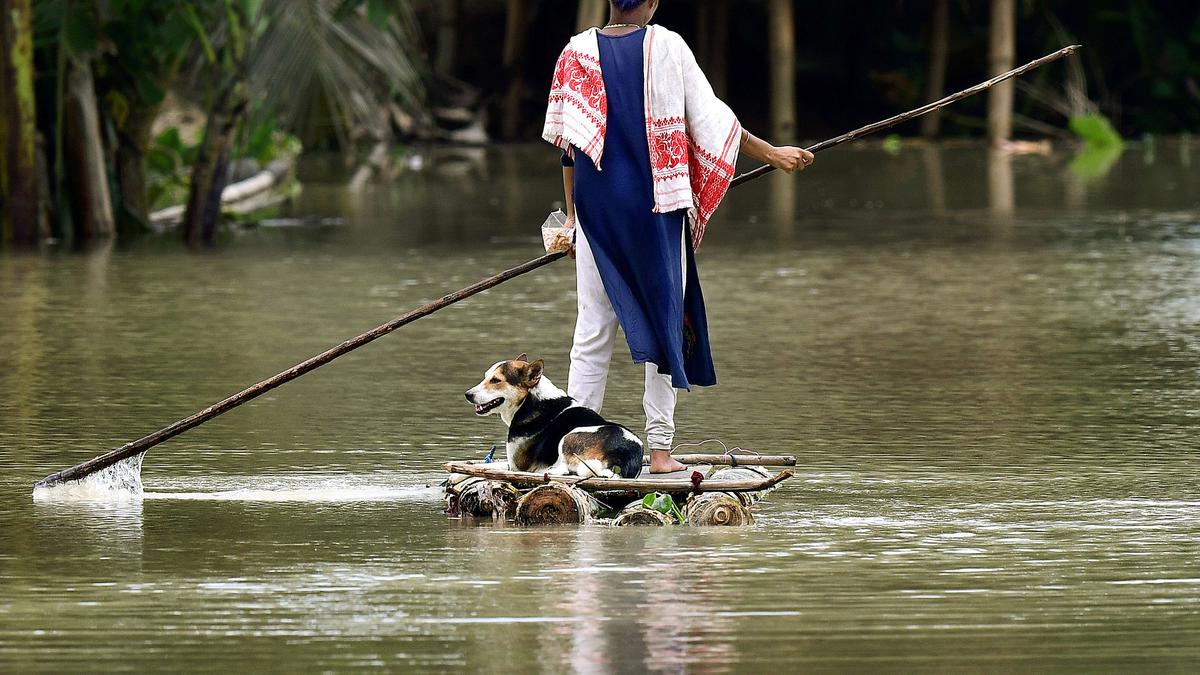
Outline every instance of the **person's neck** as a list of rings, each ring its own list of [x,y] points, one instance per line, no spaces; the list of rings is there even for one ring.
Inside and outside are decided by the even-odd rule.
[[[607,25],[622,24],[619,28],[610,29],[612,34],[622,34],[631,32],[639,29],[647,24],[649,20],[649,16],[644,12],[635,12],[627,13],[611,12]]]

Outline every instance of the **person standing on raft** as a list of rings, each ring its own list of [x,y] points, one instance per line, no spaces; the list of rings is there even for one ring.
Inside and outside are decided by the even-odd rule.
[[[677,33],[649,23],[660,0],[610,0],[610,21],[604,28],[587,30],[571,39],[557,61],[542,137],[563,151],[562,159],[568,226],[576,228],[578,315],[570,357],[568,394],[597,413],[601,408],[618,325],[623,327],[634,362],[646,364],[644,405],[652,474],[685,469],[671,454],[677,389],[716,385],[703,300],[694,258],[709,220],[731,184],[739,151],[791,174],[813,162],[813,154],[797,147],[775,147],[744,131],[730,108],[717,98],[686,43]]]

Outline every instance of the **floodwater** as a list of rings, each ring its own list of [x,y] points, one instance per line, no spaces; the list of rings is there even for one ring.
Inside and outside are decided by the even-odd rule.
[[[1200,663],[1200,371],[1200,148],[1161,143],[1127,150],[1108,175],[1084,180],[1069,170],[1070,155],[1004,157],[975,148],[830,150],[805,176],[765,178],[733,192],[699,256],[721,386],[681,396],[678,442],[710,440],[798,458],[797,476],[760,506],[757,525],[742,529],[521,528],[449,519],[442,511],[440,462],[481,455],[504,435],[498,419],[475,419],[461,395],[492,362],[524,352],[546,358],[548,377],[563,384],[574,313],[572,264],[562,261],[408,327],[153,450],[145,457],[143,499],[32,497],[36,479],[158,428],[401,312],[540,253],[538,227],[559,191],[552,150],[510,147],[429,159],[432,168],[352,193],[320,177],[346,174],[340,163],[312,167],[295,213],[328,218],[293,227],[278,223],[233,234],[213,253],[188,253],[171,236],[93,252],[0,253],[0,671],[166,670],[221,671],[369,670],[608,671],[1191,671]],[[640,370],[618,349],[605,412],[640,427]]]

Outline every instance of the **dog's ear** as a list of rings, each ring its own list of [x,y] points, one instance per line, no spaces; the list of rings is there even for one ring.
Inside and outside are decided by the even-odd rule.
[[[525,381],[526,386],[530,388],[536,387],[541,380],[544,364],[543,359],[539,359],[530,363],[526,370]]]
[[[528,357],[526,353],[522,353],[514,359],[513,360],[515,361],[528,362]]]

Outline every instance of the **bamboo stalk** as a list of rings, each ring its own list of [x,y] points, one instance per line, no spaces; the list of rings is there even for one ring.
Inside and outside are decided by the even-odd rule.
[[[995,85],[1062,58],[1080,49],[1082,45],[1070,45],[1019,67],[998,75],[976,85],[920,107],[878,122],[873,123],[831,139],[826,140],[806,148],[810,152],[816,153],[902,123],[948,106],[958,101],[982,92]],[[748,181],[774,171],[776,167],[765,165],[738,176],[732,182],[730,187],[735,187]]]
[[[37,483],[35,487],[49,487],[63,482],[80,479],[157,445],[234,408],[403,326],[462,300],[565,257],[566,253],[551,253],[526,262],[420,307],[315,356],[166,427],[85,462],[47,476]],[[858,129],[809,147],[810,152],[818,152],[914,118],[985,90],[998,82],[1014,77],[1075,52],[1081,46],[1072,45],[967,89],[916,109]],[[732,181],[731,187],[735,187],[772,171],[774,167],[767,165],[741,175]],[[789,470],[776,476],[791,476]]]
[[[672,457],[685,465],[702,464],[728,466],[796,466],[796,460],[794,456],[782,455],[712,454],[677,454]],[[643,457],[643,466],[649,466],[649,457]]]
[[[445,462],[442,467],[451,473],[457,473],[510,482],[519,487],[528,487],[554,483],[561,483],[591,490],[634,491],[642,493],[661,492],[689,492],[695,490],[701,492],[725,491],[730,492],[760,491],[768,489],[793,476],[792,470],[785,470],[769,478],[756,479],[718,480],[704,479],[696,489],[690,478],[670,479],[658,479],[597,478],[569,475],[563,476],[490,468],[488,464],[461,462]]]

